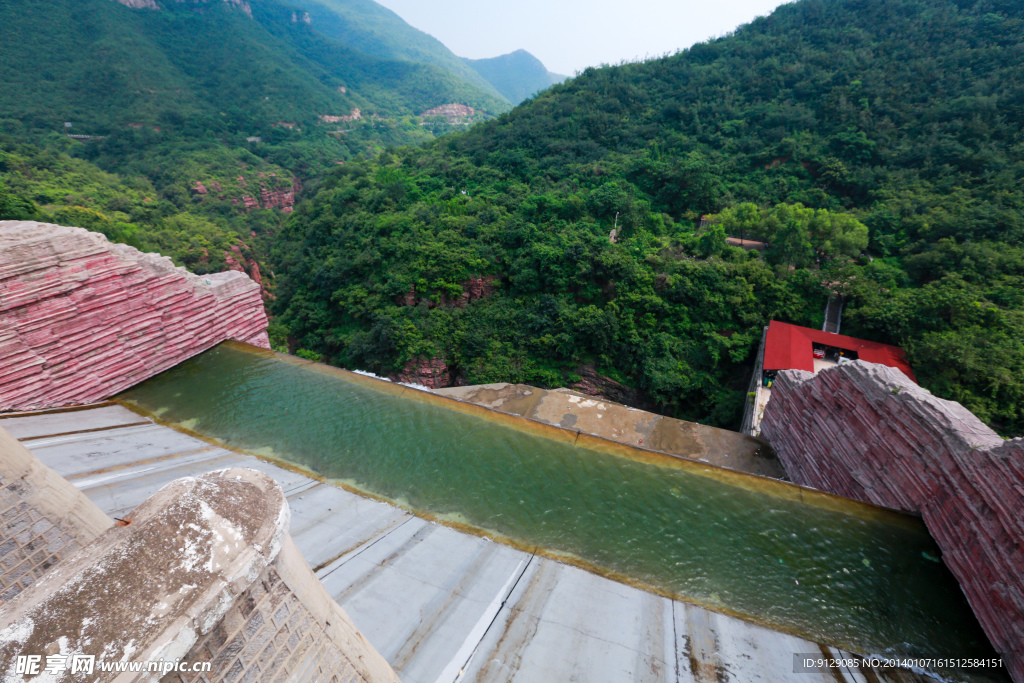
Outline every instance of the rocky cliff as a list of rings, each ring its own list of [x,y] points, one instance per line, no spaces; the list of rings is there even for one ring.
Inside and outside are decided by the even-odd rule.
[[[1004,440],[958,403],[938,399],[894,368],[858,361],[813,374],[803,371],[780,371],[764,415],[761,433],[776,451],[791,478],[798,483],[893,508],[920,513],[943,553],[943,560],[959,581],[983,628],[1018,683],[1024,682],[1024,439]]]
[[[30,222],[0,221],[0,411],[35,409],[80,404],[103,400],[223,341],[233,339],[269,348],[266,318],[258,285],[243,273],[230,271],[199,277],[173,265],[168,258],[140,252],[128,246],[109,243],[103,235],[76,228]]]

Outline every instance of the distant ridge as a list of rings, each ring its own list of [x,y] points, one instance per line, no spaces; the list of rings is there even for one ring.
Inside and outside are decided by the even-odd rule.
[[[318,32],[293,5],[273,0],[250,3],[240,0],[212,0],[200,3],[159,0],[52,0],[41,4],[30,0],[7,0],[0,5],[0,44],[5,45],[0,62],[0,105],[4,118],[17,119],[32,129],[57,129],[65,122],[74,123],[74,134],[102,135],[138,123],[154,126],[189,125],[196,129],[242,128],[247,131],[267,131],[277,122],[312,126],[319,115],[346,114],[356,107],[369,115],[404,116],[446,103],[457,102],[494,114],[509,109],[506,101],[485,86],[474,85],[434,64],[381,58],[345,45]],[[46,35],[51,43],[43,53],[14,48],[25,36]]]
[[[490,83],[502,96],[513,104],[517,104],[559,82],[563,81],[567,77],[549,72],[540,60],[525,50],[520,49],[511,53],[492,58],[478,59],[464,59],[464,62]]]
[[[450,51],[442,42],[410,25],[394,12],[371,0],[290,0],[293,4],[307,11],[314,29],[322,34],[347,46],[383,59],[426,63],[439,67],[494,96],[499,96],[500,91],[463,60]]]

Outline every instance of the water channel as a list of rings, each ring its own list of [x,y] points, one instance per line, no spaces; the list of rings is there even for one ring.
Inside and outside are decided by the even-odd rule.
[[[239,344],[228,342],[120,395],[127,404],[231,447],[301,465],[323,477],[384,498],[437,519],[468,525],[482,534],[571,559],[584,566],[805,637],[866,653],[893,653],[949,657],[990,656],[991,650],[953,577],[939,560],[940,553],[919,520],[777,482],[673,459],[533,425],[524,420]]]

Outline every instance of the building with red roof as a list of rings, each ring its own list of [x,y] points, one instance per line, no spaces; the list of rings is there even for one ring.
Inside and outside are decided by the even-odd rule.
[[[768,372],[789,369],[796,369],[816,372],[818,368],[815,364],[815,349],[826,352],[826,357],[835,355],[836,351],[842,351],[845,358],[862,360],[897,368],[913,381],[916,379],[902,349],[898,347],[771,320],[765,340],[763,371]]]

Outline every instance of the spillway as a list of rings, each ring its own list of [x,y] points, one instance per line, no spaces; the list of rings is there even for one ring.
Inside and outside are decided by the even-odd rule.
[[[811,639],[866,653],[894,653],[944,657],[989,656],[992,651],[953,578],[939,560],[939,551],[917,519],[779,482],[714,468],[565,431],[240,344],[228,342],[121,394],[120,399],[137,409],[226,446],[301,466],[327,479],[388,500],[416,512],[524,548],[566,560],[615,578]]]

